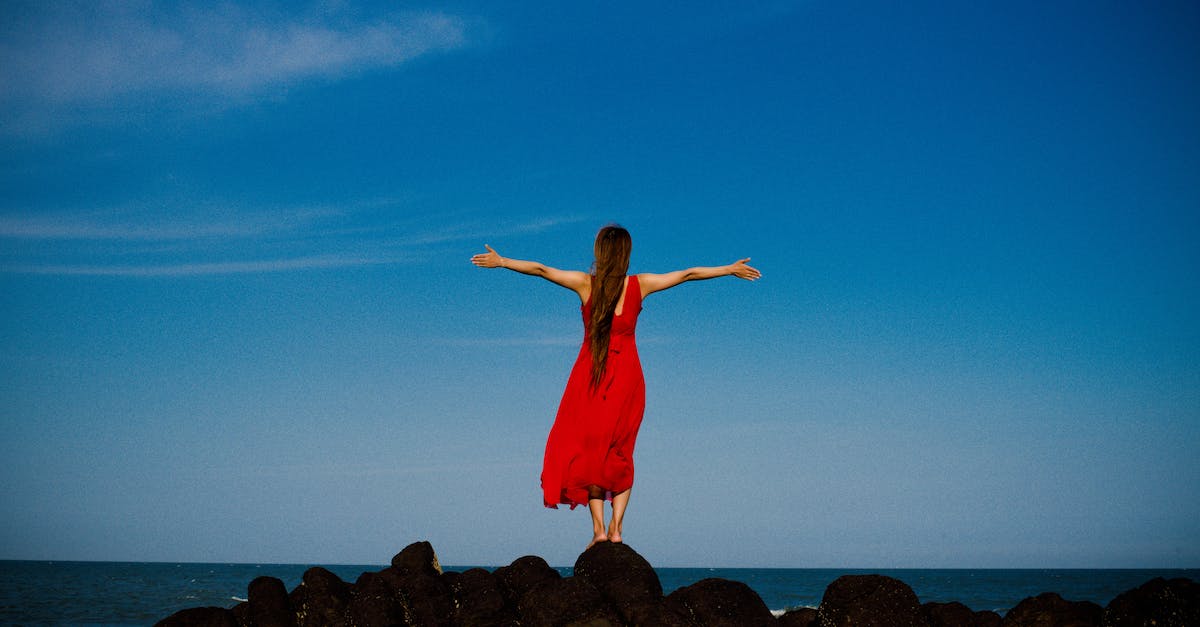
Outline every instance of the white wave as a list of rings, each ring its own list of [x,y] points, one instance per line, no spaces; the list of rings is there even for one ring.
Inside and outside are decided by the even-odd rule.
[[[792,607],[787,607],[789,608],[775,610],[775,608],[769,611],[777,618],[779,618],[787,612],[795,610],[804,608],[809,609],[818,609],[813,606],[796,606]]]

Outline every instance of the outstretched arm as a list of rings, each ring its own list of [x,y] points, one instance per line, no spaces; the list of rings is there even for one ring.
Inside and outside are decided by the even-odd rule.
[[[668,289],[687,281],[704,280],[724,276],[735,276],[746,280],[753,281],[761,277],[761,272],[745,263],[751,259],[746,258],[729,265],[716,267],[696,267],[663,274],[644,273],[638,275],[643,297],[656,292]]]
[[[562,270],[548,266],[539,262],[520,260],[501,257],[491,246],[484,244],[489,252],[474,255],[471,260],[476,267],[489,268],[503,267],[524,274],[540,277],[561,286],[574,291],[580,295],[581,300],[586,300],[586,293],[590,288],[590,278],[588,274],[583,272]]]

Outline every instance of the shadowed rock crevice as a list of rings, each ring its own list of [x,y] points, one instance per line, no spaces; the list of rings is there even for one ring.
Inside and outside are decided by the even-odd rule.
[[[660,580],[650,563],[626,544],[599,543],[578,556],[572,576],[563,577],[539,556],[523,556],[491,573],[480,567],[461,572],[444,572],[430,543],[417,541],[398,553],[386,569],[361,574],[352,585],[320,566],[305,571],[301,583],[289,593],[280,579],[260,576],[249,583],[247,601],[230,608],[209,607],[184,609],[158,622],[155,627],[379,627],[398,626],[599,627],[624,625],[666,627],[748,626],[831,627],[1026,627],[1200,627],[1200,585],[1188,579],[1155,579],[1115,597],[1106,609],[1086,601],[1068,601],[1051,592],[1025,599],[1002,618],[994,612],[974,611],[960,603],[920,602],[911,588],[900,580],[880,575],[853,575],[838,578],[827,587],[819,608],[799,608],[776,618],[754,591],[743,583],[717,578],[705,579],[664,596]]]

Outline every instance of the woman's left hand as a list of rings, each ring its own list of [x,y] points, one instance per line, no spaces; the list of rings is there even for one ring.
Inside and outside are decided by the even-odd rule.
[[[503,264],[503,258],[491,247],[485,244],[485,248],[490,252],[477,254],[471,258],[471,262],[478,267],[489,268],[501,267]]]

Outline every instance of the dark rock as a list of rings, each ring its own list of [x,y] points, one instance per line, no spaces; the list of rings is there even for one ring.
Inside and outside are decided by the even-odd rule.
[[[395,569],[403,571],[409,571],[431,576],[441,575],[442,570],[440,564],[431,544],[427,541],[421,541],[410,544],[392,558],[391,565]]]
[[[368,572],[360,575],[353,588],[348,610],[352,624],[361,627],[386,627],[407,625],[405,608],[396,591],[379,573]]]
[[[896,579],[880,575],[847,575],[838,578],[827,587],[818,610],[819,626],[824,627],[926,627],[927,623],[916,595],[908,585]]]
[[[339,627],[350,624],[348,610],[351,597],[351,588],[336,575],[326,569],[319,567],[312,567],[304,573],[301,584],[293,590],[290,597],[292,606],[295,611],[298,627]]]
[[[230,609],[215,607],[198,607],[182,610],[156,623],[153,627],[239,627],[236,618]]]
[[[920,606],[930,627],[974,627],[976,621],[974,612],[962,603],[954,602],[947,603],[929,602]]]
[[[694,623],[688,618],[677,612],[675,608],[668,606],[665,599],[649,599],[627,604],[620,612],[625,624],[636,627],[695,627]]]
[[[239,627],[253,627],[250,615],[249,602],[243,601],[235,605],[231,610],[234,615]]]
[[[483,569],[444,573],[429,542],[416,542],[398,553],[384,571],[363,573],[352,586],[320,566],[308,570],[290,596],[279,579],[260,576],[248,585],[248,600],[228,609],[212,607],[184,609],[156,623],[156,627],[331,627],[446,626],[530,626],[601,627],[622,625],[668,627],[783,625],[791,627],[1071,627],[1200,627],[1200,584],[1187,579],[1154,579],[1113,599],[1106,609],[1089,602],[1070,602],[1051,592],[1024,600],[1002,617],[994,612],[974,612],[960,603],[920,603],[905,583],[881,575],[843,576],[828,586],[819,608],[796,608],[776,619],[757,595],[743,583],[720,579],[707,579],[664,596],[657,574],[646,560],[625,544],[600,543],[579,555],[573,576],[564,578],[539,556],[524,556],[490,574]]]
[[[624,620],[632,622],[628,608],[633,605],[662,600],[663,590],[658,577],[652,566],[640,555],[623,543],[602,542],[594,545],[579,556],[574,567],[574,576],[585,580],[598,590],[618,611]]]
[[[1055,593],[1044,593],[1036,597],[1027,598],[1006,613],[1001,624],[1005,627],[1097,627],[1101,624],[1103,609],[1097,604],[1085,601],[1075,602],[1067,601]]]
[[[790,609],[777,619],[779,625],[787,627],[817,627],[818,614],[815,608],[805,608]]]
[[[999,627],[1002,620],[999,614],[989,611],[982,611],[976,612],[959,602],[943,603],[931,602],[922,605],[922,610],[930,627]]]
[[[546,581],[560,579],[561,575],[557,571],[550,567],[544,559],[538,556],[530,555],[516,559],[508,566],[497,568],[493,573],[497,580],[508,604],[513,607],[517,607],[525,593],[537,585]]]
[[[404,607],[406,620],[411,624],[424,626],[449,625],[452,621],[454,609],[454,598],[449,585],[438,575],[428,575],[426,570],[420,571],[391,567],[379,572],[380,576],[396,591]]]
[[[607,616],[590,616],[582,619],[572,621],[565,624],[565,627],[624,627],[624,623],[615,622]]]
[[[708,626],[745,626],[774,625],[777,621],[760,597],[744,583],[717,578],[708,578],[673,592],[665,598],[667,607],[697,624]]]
[[[448,578],[443,575],[453,594],[455,603],[453,618],[456,625],[469,626],[512,625],[517,624],[515,609],[507,604],[494,575],[481,568],[474,568]]]
[[[617,612],[608,604],[597,589],[582,579],[574,576],[556,579],[549,579],[534,586],[524,594],[517,608],[522,625],[534,627],[555,627],[563,625],[622,625]]]
[[[1170,579],[1155,578],[1137,588],[1120,594],[1110,602],[1104,612],[1103,627],[1131,627],[1135,626],[1178,627],[1200,625],[1200,584],[1185,578]]]
[[[296,627],[296,617],[293,611],[287,591],[282,581],[277,578],[264,576],[255,579],[248,585],[248,599],[250,620],[257,627]]]
[[[1000,627],[1002,624],[1002,617],[997,613],[993,611],[976,611],[976,627]]]

